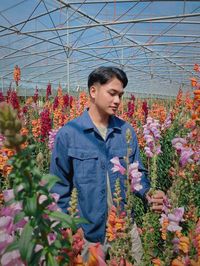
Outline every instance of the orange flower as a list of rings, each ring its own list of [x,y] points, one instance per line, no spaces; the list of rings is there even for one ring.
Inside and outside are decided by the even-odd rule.
[[[23,127],[20,132],[21,135],[23,135],[27,136],[29,132],[29,130],[27,128]]]
[[[161,266],[162,265],[162,261],[158,258],[154,258],[152,261],[153,265],[156,266]]]
[[[32,133],[35,139],[36,139],[40,136],[41,128],[41,123],[40,119],[34,119],[34,121],[33,119],[31,123],[32,125]]]
[[[179,240],[180,240],[179,244],[178,245],[179,251],[180,249],[183,253],[187,254],[189,251],[189,247],[190,241],[189,243],[189,238],[185,236],[181,236]]]
[[[101,243],[97,243],[93,245],[90,245],[89,248],[89,254],[88,263],[87,261],[86,266],[106,266],[106,264],[104,260],[104,253],[100,244]]]
[[[182,261],[180,257],[175,259],[172,261],[172,262],[171,266],[184,266],[185,265]]]
[[[165,240],[166,240],[167,234],[167,228],[169,224],[169,220],[166,218],[164,218],[163,221],[161,231],[162,232],[161,235],[162,239]]]
[[[74,257],[73,266],[85,266],[84,261],[83,263],[83,259],[81,255],[78,255],[75,259]]]
[[[63,109],[64,105],[63,93],[61,85],[59,83],[59,86],[57,92],[59,107],[59,108]]]
[[[200,66],[198,64],[194,64],[194,68],[193,68],[196,72],[200,72]]]
[[[18,83],[21,77],[21,71],[19,67],[18,66],[17,64],[14,69],[13,77],[15,81],[17,86],[18,86]]]
[[[125,222],[123,218],[117,215],[117,210],[115,206],[112,206],[112,207],[109,214],[108,219],[106,233],[107,238],[109,242],[113,241],[115,239],[120,235],[122,237],[125,230]]]
[[[193,77],[194,78],[190,78],[191,82],[191,86],[194,87],[196,87],[197,83],[197,79]]]

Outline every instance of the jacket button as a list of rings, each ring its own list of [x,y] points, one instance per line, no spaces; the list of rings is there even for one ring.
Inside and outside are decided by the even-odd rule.
[[[105,194],[105,189],[102,189],[101,192],[103,194]]]

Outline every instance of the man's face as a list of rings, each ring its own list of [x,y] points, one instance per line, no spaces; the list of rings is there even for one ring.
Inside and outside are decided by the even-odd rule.
[[[107,83],[103,85],[98,84],[100,83],[93,84],[95,85],[91,87],[90,92],[92,99],[93,97],[94,103],[99,112],[104,113],[108,115],[112,115],[115,114],[120,104],[122,96],[124,92],[123,85],[121,81],[116,78],[114,78]]]

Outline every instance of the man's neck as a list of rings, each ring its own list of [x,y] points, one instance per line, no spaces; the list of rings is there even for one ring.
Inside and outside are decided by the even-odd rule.
[[[90,117],[94,124],[98,127],[106,127],[108,126],[109,116],[109,115],[102,114],[97,110],[94,108],[90,107],[88,112],[90,116]]]

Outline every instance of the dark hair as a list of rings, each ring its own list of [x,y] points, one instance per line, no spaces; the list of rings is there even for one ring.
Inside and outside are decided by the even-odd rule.
[[[128,79],[125,72],[122,70],[116,67],[111,66],[105,67],[106,66],[102,66],[97,68],[90,73],[88,77],[88,89],[95,83],[100,83],[101,85],[105,84],[111,80],[111,79],[116,78],[122,82],[123,86],[123,88],[125,88],[128,82]]]

